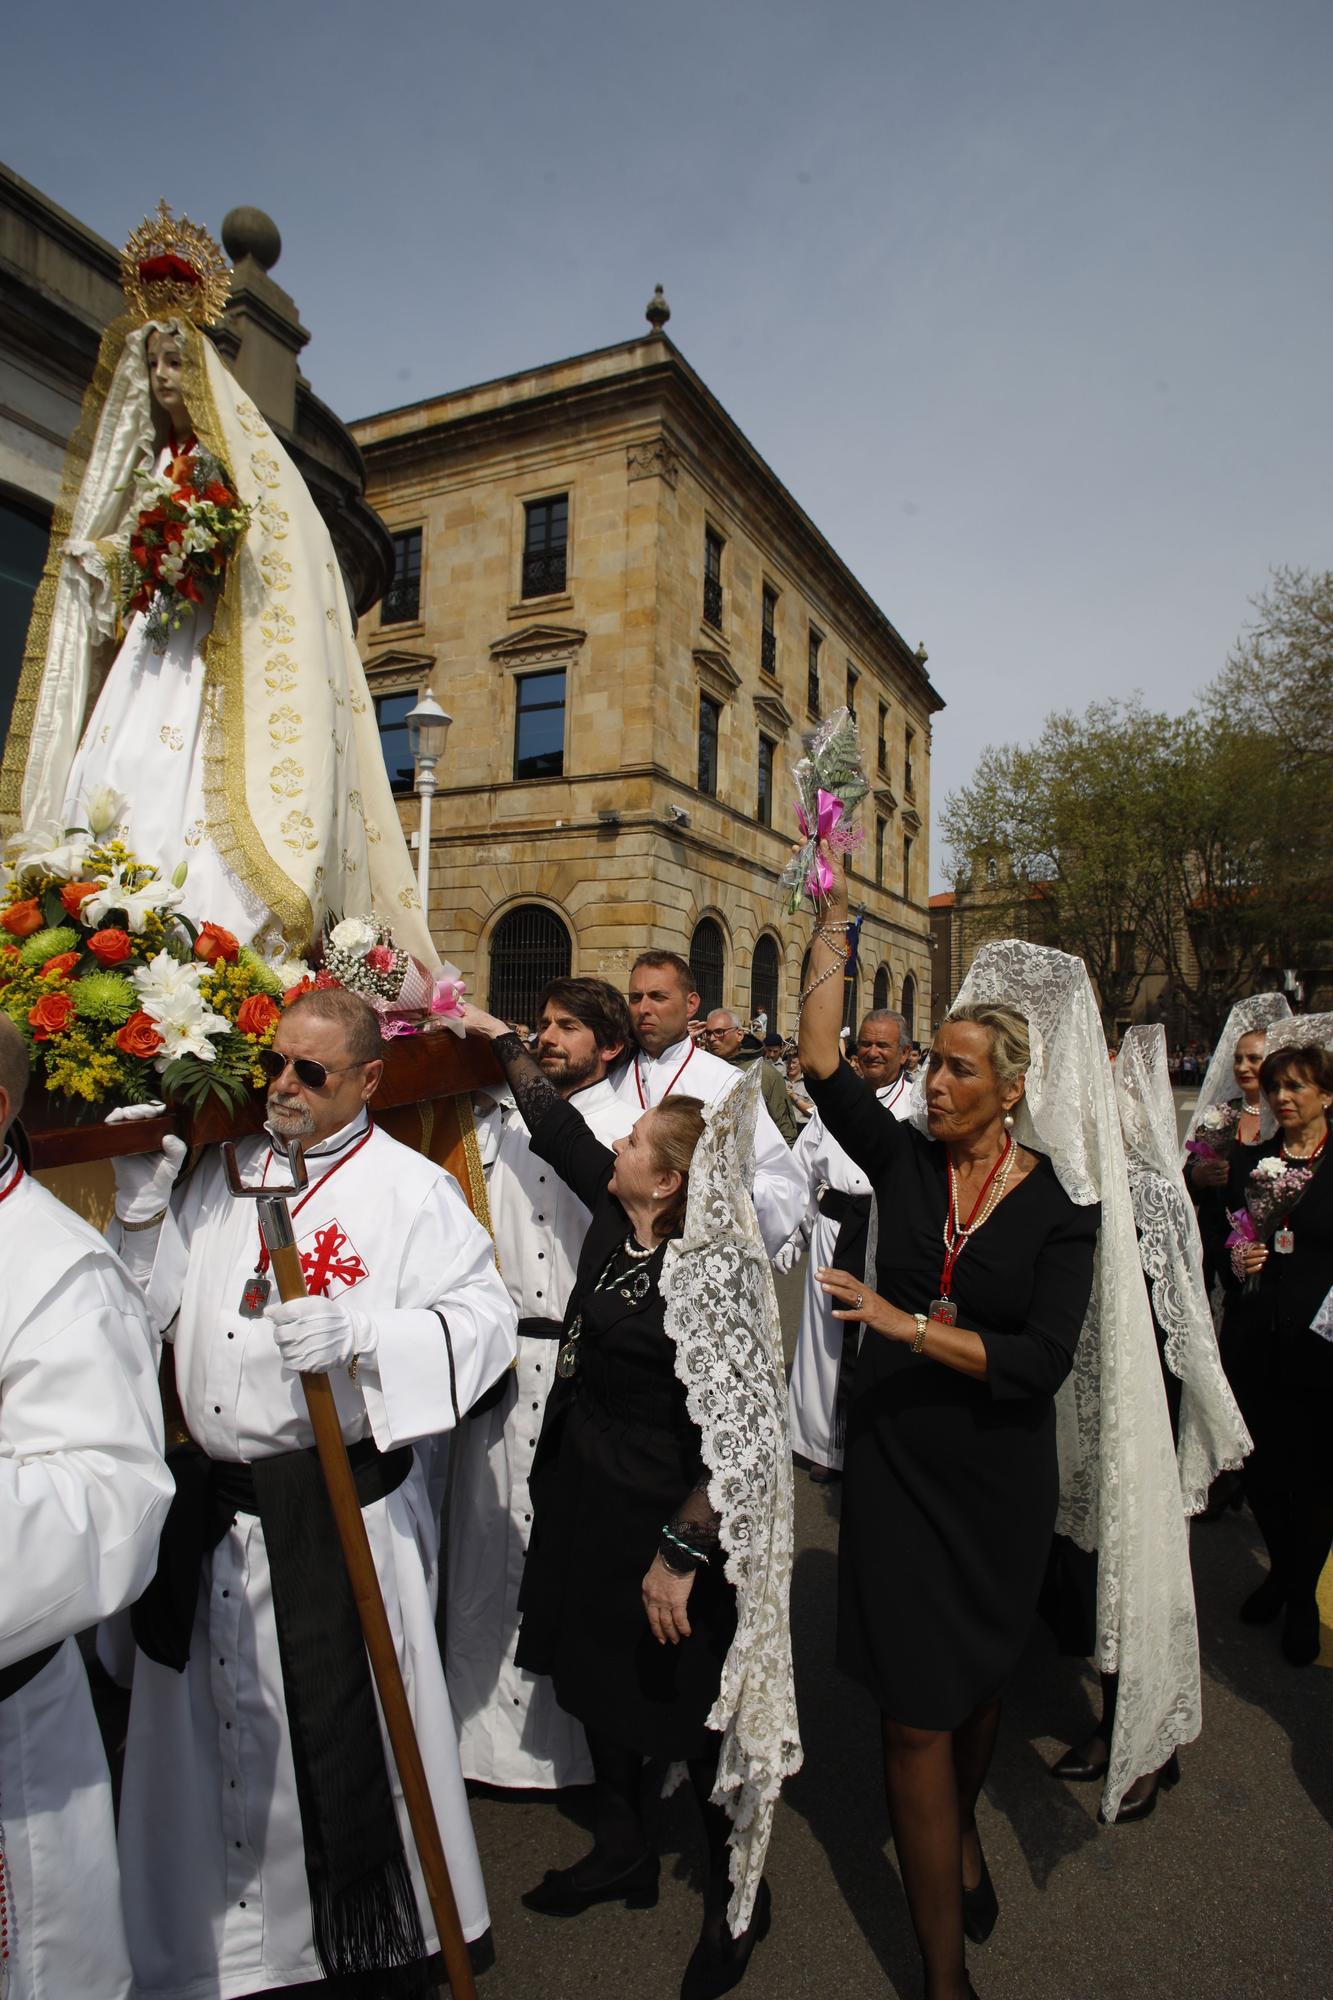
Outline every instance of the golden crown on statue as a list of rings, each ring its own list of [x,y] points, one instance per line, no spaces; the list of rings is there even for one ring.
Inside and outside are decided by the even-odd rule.
[[[121,285],[131,309],[144,321],[182,316],[201,327],[215,323],[224,313],[230,295],[231,269],[220,247],[208,232],[183,216],[177,220],[163,199],[156,214],[148,217],[130,236],[121,254]]]

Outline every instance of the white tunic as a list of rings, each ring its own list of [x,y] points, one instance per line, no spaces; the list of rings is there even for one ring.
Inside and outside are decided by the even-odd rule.
[[[837,1396],[845,1332],[850,1323],[833,1319],[834,1301],[817,1285],[815,1270],[831,1265],[841,1224],[814,1204],[821,1185],[849,1195],[869,1196],[871,1183],[827,1130],[816,1111],[797,1140],[792,1154],[808,1188],[810,1239],[801,1324],[788,1387],[792,1450],[827,1468],[841,1469],[843,1448],[835,1441]],[[895,1083],[875,1092],[881,1103],[900,1121],[908,1118],[912,1081],[903,1073]]]
[[[499,1786],[549,1788],[592,1782],[584,1728],[557,1705],[549,1678],[520,1671],[513,1663],[518,1634],[518,1600],[532,1514],[528,1483],[559,1343],[519,1333],[517,1363],[496,1406],[465,1421],[457,1435],[448,1532],[446,1669],[465,1777]],[[547,1164],[530,1151],[528,1128],[515,1108],[505,1119],[488,1175],[488,1196],[500,1271],[520,1318],[563,1319],[590,1213]],[[608,1144],[629,1131],[636,1115],[605,1079],[575,1094],[570,1100],[599,1139]]]
[[[0,1666],[9,1666],[61,1640],[64,1645],[40,1673],[0,1705],[0,1915],[8,1919],[8,2000],[125,2000],[133,1988],[121,1910],[110,1779],[75,1633],[136,1598],[151,1576],[172,1485],[162,1458],[162,1429],[153,1340],[138,1295],[100,1237],[38,1184],[25,1177],[0,1207],[0,1255],[6,1275],[0,1325]],[[0,1171],[0,1187],[12,1176],[12,1157]]]
[[[121,1803],[120,1836],[127,1930],[141,2000],[218,2000],[318,1977],[264,1535],[257,1517],[241,1513],[205,1565],[188,1666],[182,1676],[140,1655],[136,1667]],[[374,1322],[378,1343],[352,1383],[341,1369],[329,1377],[348,1443],[371,1434],[382,1451],[450,1428],[514,1357],[514,1310],[495,1271],[490,1242],[447,1173],[378,1130],[354,1153],[364,1119],[307,1155],[314,1191],[292,1216],[310,1290],[349,1292]],[[269,1321],[243,1318],[236,1309],[259,1250],[255,1204],[228,1195],[219,1156],[210,1153],[181,1194],[164,1226],[148,1291],[153,1318],[165,1328],[175,1314],[176,1379],[190,1432],[214,1459],[250,1461],[313,1443],[299,1377],[283,1366]],[[363,1512],[442,1836],[465,1937],[479,1937],[489,1922],[433,1621],[438,1543],[419,1464],[401,1487]],[[436,1938],[396,1777],[393,1781],[403,1839],[413,1869],[428,1948]],[[238,1148],[246,1178],[258,1183],[269,1148],[258,1138]]]
[[[155,652],[147,639],[144,613],[134,614],[89,720],[70,771],[64,806],[64,825],[85,825],[88,800],[99,787],[112,786],[130,801],[120,823],[121,834],[140,861],[156,865],[166,880],[182,860],[189,864],[181,910],[195,922],[212,921],[232,931],[243,942],[250,942],[270,914],[227,868],[206,834],[204,810],[204,643],[211,626],[211,609],[201,606],[170,634],[164,653]],[[163,449],[155,466],[160,473],[173,454]]]
[[[667,1095],[694,1096],[709,1104],[716,1102],[740,1081],[745,1072],[714,1056],[685,1038],[653,1059],[641,1051],[617,1081],[618,1094],[637,1114],[647,1108],[655,1108]],[[792,1154],[761,1100],[755,1130],[756,1172],[753,1197],[761,1234],[771,1257],[789,1238],[800,1221],[806,1202],[805,1180],[793,1163]]]

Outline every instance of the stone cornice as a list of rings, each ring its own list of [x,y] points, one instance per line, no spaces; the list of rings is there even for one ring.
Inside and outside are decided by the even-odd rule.
[[[753,694],[753,703],[759,719],[781,740],[793,725],[794,719],[780,698],[776,693],[761,691]]]
[[[581,628],[535,623],[514,632],[505,634],[490,644],[489,651],[491,661],[500,666],[521,665],[526,666],[567,661],[582,648],[587,633]]]
[[[695,648],[692,656],[697,677],[701,685],[723,702],[729,702],[742,685],[741,678],[723,653],[714,649]]]

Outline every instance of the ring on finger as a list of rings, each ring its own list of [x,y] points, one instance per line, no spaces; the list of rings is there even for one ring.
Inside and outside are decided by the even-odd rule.
[[[851,1303],[854,1309],[858,1309],[864,1304],[864,1293],[862,1292],[857,1294]]]

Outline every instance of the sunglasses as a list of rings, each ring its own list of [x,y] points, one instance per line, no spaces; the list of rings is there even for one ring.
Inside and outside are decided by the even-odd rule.
[[[271,1082],[277,1082],[289,1067],[300,1082],[313,1089],[322,1088],[331,1076],[366,1066],[364,1062],[329,1068],[314,1059],[290,1057],[269,1047],[259,1052],[257,1060],[266,1078]]]

